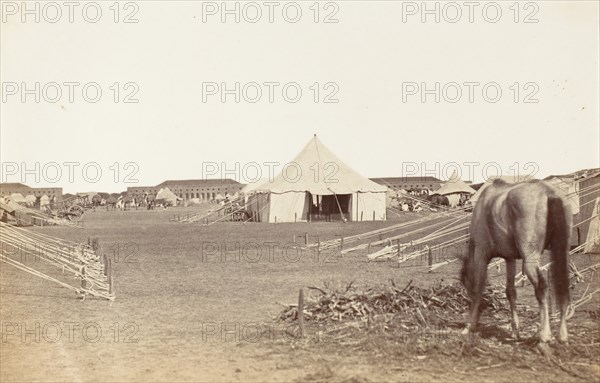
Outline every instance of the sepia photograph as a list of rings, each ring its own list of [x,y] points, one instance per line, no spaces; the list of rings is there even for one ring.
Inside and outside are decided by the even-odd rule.
[[[401,1],[393,0],[202,1],[198,0],[98,0],[94,1],[0,0],[0,382],[265,382],[337,382],[341,383],[428,382],[600,382],[600,2],[596,0]]]

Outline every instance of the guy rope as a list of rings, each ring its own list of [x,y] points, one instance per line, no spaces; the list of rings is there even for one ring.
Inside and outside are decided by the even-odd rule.
[[[111,300],[115,300],[111,261],[102,251],[101,247],[95,239],[92,245],[83,245],[16,227],[0,222],[0,261],[46,280],[54,282],[81,295],[82,299],[89,295]],[[66,272],[75,276],[81,282],[78,287],[44,273],[26,264],[27,260],[35,262],[43,262],[61,270],[62,274]]]

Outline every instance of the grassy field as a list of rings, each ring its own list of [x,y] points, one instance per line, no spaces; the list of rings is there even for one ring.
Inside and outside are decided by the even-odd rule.
[[[317,254],[313,251],[299,253],[290,246],[294,239],[300,243],[307,233],[310,242],[361,233],[413,218],[412,214],[394,216],[391,222],[267,224],[246,223],[184,224],[169,221],[175,215],[193,214],[203,207],[147,211],[86,211],[84,229],[54,226],[31,229],[80,243],[98,236],[104,251],[113,256],[117,299],[111,302],[91,298],[81,301],[68,290],[0,263],[0,315],[2,319],[1,367],[0,381],[292,381],[430,381],[434,380],[481,381],[571,381],[598,376],[598,353],[587,359],[578,356],[575,374],[535,358],[536,365],[513,366],[505,359],[499,367],[488,363],[490,359],[431,353],[421,355],[407,354],[392,336],[361,338],[360,348],[344,344],[292,340],[281,325],[271,322],[285,304],[296,302],[299,288],[310,286],[345,286],[351,282],[360,287],[388,284],[391,279],[401,286],[412,280],[415,286],[428,286],[440,280],[450,283],[456,280],[459,265],[454,262],[429,274],[422,259],[400,266],[395,262],[367,262],[364,251],[340,256],[339,251]],[[573,332],[599,324],[586,310],[599,307],[596,298],[575,314]],[[537,310],[531,287],[519,288],[519,303],[529,303]],[[587,255],[572,257],[577,265],[591,264],[595,260]],[[518,353],[536,353],[525,346],[514,347],[512,356],[518,359]],[[490,283],[503,283],[503,273],[491,271]],[[260,327],[257,338],[244,331]],[[273,326],[269,337],[260,332],[269,325]],[[598,344],[597,331],[588,339]],[[60,276],[60,271],[47,269],[52,276]],[[598,287],[597,277],[590,288]],[[460,347],[457,342],[446,347]]]

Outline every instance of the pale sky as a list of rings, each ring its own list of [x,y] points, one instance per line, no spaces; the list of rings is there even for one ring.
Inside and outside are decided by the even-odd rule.
[[[444,165],[454,162],[462,166],[464,179],[482,182],[484,164],[497,163],[503,174],[513,174],[517,162],[521,173],[536,171],[536,178],[599,166],[599,1],[544,1],[520,3],[518,16],[512,2],[479,2],[469,23],[469,9],[458,2],[462,15],[454,24],[456,10],[440,2],[440,23],[431,14],[421,21],[421,2],[368,1],[320,2],[317,24],[314,2],[276,2],[271,24],[268,5],[240,2],[240,23],[230,14],[222,24],[221,2],[180,1],[153,1],[121,2],[116,24],[114,1],[97,1],[102,13],[97,23],[88,22],[81,13],[86,1],[73,8],[73,23],[69,23],[69,8],[57,1],[62,17],[44,2],[28,2],[32,10],[39,3],[39,24],[34,15],[23,14],[20,2],[3,1],[0,45],[2,90],[0,146],[4,182],[23,182],[31,186],[61,186],[66,191],[124,191],[127,186],[154,185],[168,179],[202,178],[207,163],[225,164],[228,170],[249,163],[277,162],[283,165],[292,159],[316,133],[324,144],[356,171],[367,177],[433,175],[445,180]],[[263,96],[254,104],[256,86],[248,85],[238,104],[231,93],[223,104],[220,93],[203,97],[203,83],[225,83],[229,90],[236,84],[258,83]],[[281,90],[286,83],[296,83],[303,93],[297,103],[285,101]],[[82,86],[96,82],[103,93],[95,104],[82,98]],[[422,102],[421,93],[409,84],[433,88],[440,83],[440,103],[431,94]],[[484,100],[482,87],[491,82],[487,95],[495,98],[495,89],[502,89],[498,102]],[[22,88],[33,89],[39,81],[39,103]],[[123,98],[137,87],[136,103],[124,103]],[[62,174],[57,183],[50,182],[56,175],[50,162],[59,164]],[[269,82],[278,82],[272,104],[268,98]],[[296,24],[285,20],[282,9],[291,22],[298,7],[303,13]],[[79,162],[70,181],[66,162]],[[123,178],[133,170],[138,183],[123,183]],[[90,163],[95,164],[85,180],[80,169]],[[322,102],[333,89],[338,103]],[[86,8],[88,20],[95,17],[95,4]],[[492,23],[498,3],[502,13],[497,23]],[[79,83],[69,101],[69,82]],[[39,163],[40,183],[35,183],[35,163]],[[477,162],[471,178],[466,162]],[[263,16],[255,23],[250,22],[259,8]],[[457,83],[463,97],[452,104],[457,88]],[[474,82],[473,102],[469,102],[469,84]],[[114,82],[121,87],[115,104]],[[321,84],[316,104],[314,83]],[[129,14],[138,23],[122,23]],[[100,178],[93,175],[95,167],[103,170]],[[54,103],[56,87],[63,95]],[[322,22],[329,14],[337,23]],[[538,103],[524,103],[528,95]],[[536,163],[535,167],[524,169],[525,163]],[[236,179],[246,182],[240,170]],[[22,163],[33,173],[24,174]],[[115,175],[115,162],[122,170]],[[87,95],[95,97],[93,86]],[[287,95],[295,97],[293,86]],[[137,165],[124,169],[126,163]]]

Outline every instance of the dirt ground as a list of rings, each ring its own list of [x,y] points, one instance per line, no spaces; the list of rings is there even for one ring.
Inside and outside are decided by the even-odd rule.
[[[508,339],[508,314],[501,322],[483,319],[485,329],[478,340],[467,340],[455,334],[441,340],[417,334],[405,339],[392,332],[356,330],[339,339],[329,336],[322,339],[317,331],[304,339],[296,339],[285,325],[273,321],[285,304],[296,302],[299,289],[308,286],[343,286],[353,281],[360,288],[393,282],[425,287],[437,282],[455,282],[459,266],[454,262],[429,273],[421,260],[399,266],[395,261],[368,262],[363,252],[339,256],[339,252],[317,254],[313,252],[297,253],[289,245],[308,236],[310,241],[331,239],[387,226],[391,222],[286,224],[220,223],[208,226],[170,222],[170,216],[195,212],[198,208],[178,208],[170,210],[111,212],[101,210],[86,212],[84,228],[36,227],[32,230],[82,243],[98,236],[104,251],[113,255],[117,300],[110,302],[91,298],[81,301],[69,290],[0,263],[0,311],[2,338],[0,345],[0,381],[7,382],[92,381],[96,382],[151,381],[258,381],[265,382],[320,381],[363,382],[398,381],[425,382],[437,381],[510,382],[600,381],[598,295],[580,307],[568,324],[572,342],[567,346],[550,343],[553,359],[544,358],[528,336],[534,336],[538,310],[530,285],[518,288],[518,301],[522,308],[525,340],[518,342]],[[599,287],[598,276],[588,272],[572,293],[574,299]],[[579,269],[598,262],[597,255],[578,255],[571,258]],[[78,282],[33,260],[29,264],[74,284]],[[489,274],[490,284],[503,284],[503,268]]]

